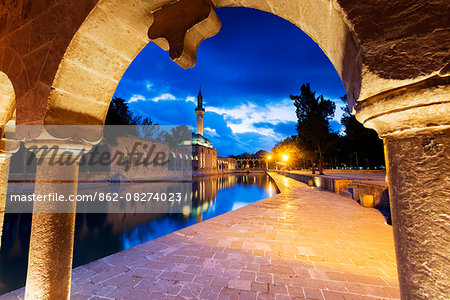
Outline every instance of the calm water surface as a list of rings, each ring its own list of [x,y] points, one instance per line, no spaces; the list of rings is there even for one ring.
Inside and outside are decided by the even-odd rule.
[[[276,186],[266,174],[248,174],[246,175],[229,175],[194,178],[192,186],[193,196],[192,201],[193,207],[189,216],[177,214],[77,214],[76,220],[73,268],[89,262],[160,237],[172,232],[239,208],[277,193]],[[6,214],[4,222],[0,253],[0,294],[16,289],[25,285],[31,222],[31,214]],[[140,188],[146,183],[142,183]]]

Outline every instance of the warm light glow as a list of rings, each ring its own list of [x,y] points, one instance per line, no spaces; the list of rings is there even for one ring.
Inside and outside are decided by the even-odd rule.
[[[191,211],[191,207],[187,205],[183,207],[182,212],[183,216],[188,217],[190,215]]]
[[[282,155],[282,159],[285,163],[289,158],[289,156],[285,154]]]
[[[270,154],[268,157],[268,160],[271,160],[272,158],[272,156]]]
[[[269,197],[273,196],[272,190],[273,191],[272,183],[269,181]]]

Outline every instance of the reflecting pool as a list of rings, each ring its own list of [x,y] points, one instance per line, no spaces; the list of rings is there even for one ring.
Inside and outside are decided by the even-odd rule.
[[[122,214],[114,213],[95,213],[77,214],[76,221],[73,267],[75,267],[160,237],[172,232],[239,208],[259,200],[272,196],[278,192],[274,182],[265,174],[261,173],[248,174],[210,176],[193,178],[192,186],[192,208],[184,213],[155,214],[131,213]],[[4,222],[0,253],[0,295],[26,285],[25,284],[32,214],[18,214],[6,213]],[[139,183],[135,187],[140,190],[146,183]]]

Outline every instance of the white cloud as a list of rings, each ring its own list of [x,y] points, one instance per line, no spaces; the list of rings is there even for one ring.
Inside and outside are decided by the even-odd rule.
[[[134,95],[129,99],[127,103],[131,103],[139,101],[151,101],[155,102],[164,101],[173,101],[178,99],[173,95],[169,93],[165,93],[158,96],[151,98],[146,98],[145,96],[141,95]]]
[[[170,101],[177,100],[177,98],[173,95],[169,93],[165,93],[156,97],[149,99],[154,102],[163,101]]]
[[[273,125],[290,121],[297,121],[295,111],[295,107],[290,99],[283,99],[283,100],[260,106],[252,102],[248,102],[232,108],[206,107],[206,110],[214,112],[223,115],[233,133],[244,133],[253,132],[278,139],[282,139],[284,137],[270,128],[257,128],[253,125],[257,123],[269,123]]]
[[[214,129],[209,127],[205,127],[204,129],[205,133],[206,133],[210,136],[214,137],[218,137],[220,136],[217,132],[215,128]]]
[[[127,103],[131,103],[139,101],[144,101],[147,99],[142,95],[135,95],[137,94],[133,95],[132,96],[128,101]]]
[[[152,90],[153,84],[148,81],[146,83],[146,88],[148,91]]]
[[[193,96],[189,96],[184,100],[187,102],[191,102],[195,104],[197,104],[197,98]]]

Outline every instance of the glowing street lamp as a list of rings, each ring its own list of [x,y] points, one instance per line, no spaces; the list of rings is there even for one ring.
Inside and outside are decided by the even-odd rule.
[[[269,168],[269,162],[272,158],[271,154],[270,156],[269,154],[267,157],[267,171]]]
[[[289,158],[289,156],[285,154],[282,154],[282,159],[285,163]]]

